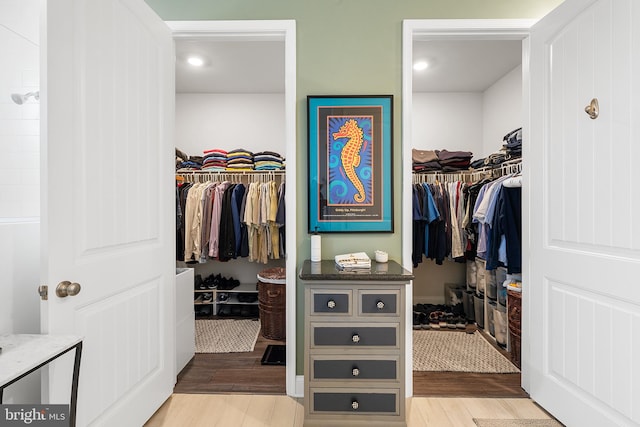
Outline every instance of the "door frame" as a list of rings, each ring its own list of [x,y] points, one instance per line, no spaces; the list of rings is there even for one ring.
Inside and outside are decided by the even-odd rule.
[[[402,266],[409,271],[413,271],[412,256],[412,162],[413,86],[412,82],[413,70],[413,42],[424,40],[519,40],[523,41],[522,56],[523,91],[523,125],[528,123],[528,116],[529,95],[527,90],[529,75],[529,47],[528,40],[531,26],[538,20],[524,19],[454,19],[450,20],[404,19],[403,24],[402,53],[402,194]],[[406,328],[406,358],[407,397],[413,396],[412,328]],[[407,288],[406,309],[406,325],[412,325],[413,286],[412,282]],[[523,220],[523,245],[522,256],[524,260],[528,259],[526,224]],[[527,391],[529,382],[526,369],[522,369],[521,383],[523,388]],[[528,348],[522,345],[522,358],[528,358]],[[528,194],[526,178],[523,182],[523,193]],[[523,174],[526,175],[526,162],[523,158]],[[523,301],[523,313],[527,313],[526,301]]]
[[[289,249],[286,256],[286,287],[286,335],[287,339],[286,352],[286,393],[290,396],[297,396],[296,385],[296,264],[296,218],[295,199],[296,191],[296,35],[296,20],[235,20],[233,21],[165,21],[172,31],[174,40],[180,38],[193,38],[223,40],[284,41],[285,47],[285,132],[287,165],[285,172],[286,187],[285,202],[289,207],[286,211],[286,247]]]

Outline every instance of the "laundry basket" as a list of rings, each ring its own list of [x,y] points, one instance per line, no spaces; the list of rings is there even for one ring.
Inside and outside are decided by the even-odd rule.
[[[268,339],[279,340],[285,339],[286,335],[286,273],[284,268],[277,267],[263,270],[257,274],[258,282],[258,291],[259,313],[261,324],[261,332],[262,336]]]

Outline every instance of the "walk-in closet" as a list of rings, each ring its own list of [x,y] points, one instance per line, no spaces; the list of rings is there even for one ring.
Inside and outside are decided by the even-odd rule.
[[[522,137],[518,129],[522,127],[522,40],[439,37],[414,37],[412,46],[411,150],[405,149],[405,165],[411,164],[412,224],[410,250],[413,267],[413,314],[414,396],[452,394],[468,396],[523,397],[518,362],[512,355],[516,347],[508,337],[506,271],[496,245],[489,258],[491,270],[487,272],[487,233],[497,230],[490,220],[481,223],[478,219],[482,213],[474,210],[478,193],[484,184],[498,182],[518,175],[521,169]],[[464,348],[465,360],[457,360],[457,348]],[[508,274],[515,287],[521,276]],[[497,364],[485,367],[484,363],[495,356]],[[514,256],[511,266],[519,273]],[[513,178],[513,185],[517,185],[518,178]],[[476,336],[478,343],[469,343]],[[479,242],[482,250],[476,254]],[[499,235],[495,241],[505,238]]]
[[[175,141],[176,149],[176,268],[193,270],[190,280],[191,316],[195,316],[195,355],[178,376],[175,391],[191,393],[225,392],[284,393],[285,388],[286,244],[285,203],[286,186],[285,87],[285,44],[283,40],[224,37],[200,38],[180,37],[175,40],[176,55]]]

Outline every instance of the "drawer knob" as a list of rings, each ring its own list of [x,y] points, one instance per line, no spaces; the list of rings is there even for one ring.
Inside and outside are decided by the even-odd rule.
[[[360,372],[358,368],[357,367],[352,369],[352,376],[357,377],[359,376]]]
[[[354,343],[358,343],[360,340],[360,338],[358,334],[354,334],[352,337],[352,342]]]
[[[329,300],[327,303],[327,307],[330,309],[334,309],[336,306],[336,302],[333,300]]]
[[[384,308],[385,306],[384,302],[380,300],[381,301],[378,301],[376,305],[379,310],[385,309]]]
[[[357,400],[353,400],[351,405],[352,409],[357,410],[359,408],[359,404]]]

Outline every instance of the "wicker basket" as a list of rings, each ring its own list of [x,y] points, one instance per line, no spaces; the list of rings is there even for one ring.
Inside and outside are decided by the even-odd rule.
[[[510,342],[511,360],[519,369],[521,364],[521,293],[520,293],[509,290],[507,292],[508,307],[507,309],[509,326]]]
[[[286,335],[286,284],[265,283],[259,280],[258,285],[259,315],[261,322],[261,332],[263,336],[268,339],[279,340],[285,339]]]
[[[511,360],[519,369],[521,366],[521,338],[519,334],[514,334],[511,329],[509,332],[510,337],[511,355]]]

